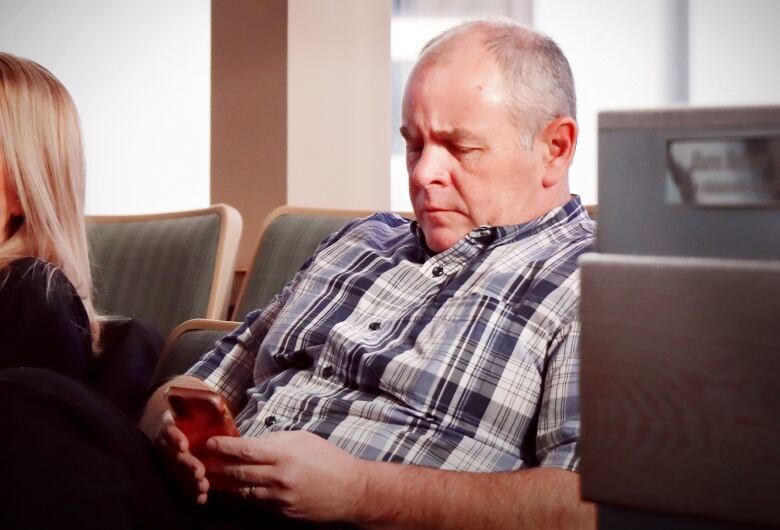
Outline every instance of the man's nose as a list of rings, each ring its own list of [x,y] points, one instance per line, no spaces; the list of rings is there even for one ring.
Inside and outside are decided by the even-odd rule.
[[[445,151],[435,146],[426,146],[422,151],[416,163],[413,167],[409,168],[411,181],[419,187],[425,187],[433,185],[446,185],[449,179],[449,166]]]

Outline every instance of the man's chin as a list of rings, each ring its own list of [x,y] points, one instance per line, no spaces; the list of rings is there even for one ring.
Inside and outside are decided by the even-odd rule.
[[[429,249],[436,253],[438,253],[448,249],[456,243],[463,236],[458,236],[456,232],[446,228],[440,228],[427,229],[422,229],[425,235],[426,243]]]

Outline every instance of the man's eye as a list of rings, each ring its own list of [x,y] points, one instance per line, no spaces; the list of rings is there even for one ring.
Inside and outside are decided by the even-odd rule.
[[[478,151],[477,147],[468,146],[454,145],[451,148],[453,152],[462,155],[469,154]]]

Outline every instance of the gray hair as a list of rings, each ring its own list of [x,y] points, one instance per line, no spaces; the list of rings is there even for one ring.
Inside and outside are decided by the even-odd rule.
[[[573,77],[569,63],[559,46],[550,38],[515,22],[503,20],[478,20],[465,22],[445,31],[428,42],[422,49],[419,64],[433,62],[447,58],[456,52],[456,43],[459,37],[477,31],[484,36],[483,44],[494,56],[503,73],[511,97],[510,112],[518,128],[520,144],[529,150],[532,146],[534,137],[553,119],[566,116],[576,119],[576,98]]]

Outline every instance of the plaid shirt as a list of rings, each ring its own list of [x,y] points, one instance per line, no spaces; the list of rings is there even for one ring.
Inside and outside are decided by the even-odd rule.
[[[450,248],[433,256],[427,251],[416,224],[392,214],[381,214],[355,221],[326,240],[279,295],[264,309],[251,312],[241,326],[223,339],[189,371],[225,396],[239,414],[236,419],[241,435],[257,437],[274,430],[307,430],[319,435],[359,458],[467,471],[500,471],[540,465],[576,470],[580,459],[576,450],[580,427],[578,396],[580,323],[578,317],[579,279],[576,259],[593,244],[595,227],[576,196],[571,201],[536,220],[521,225],[477,228]]]

